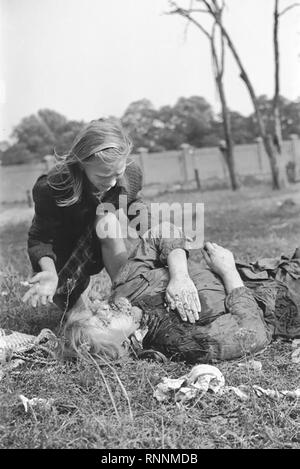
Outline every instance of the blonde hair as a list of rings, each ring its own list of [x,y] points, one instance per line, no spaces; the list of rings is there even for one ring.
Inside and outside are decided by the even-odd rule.
[[[109,360],[115,360],[120,358],[125,355],[125,350],[122,346],[122,341],[126,340],[121,331],[116,331],[108,330],[104,320],[99,319],[93,312],[86,308],[80,310],[75,308],[70,314],[64,327],[63,334],[64,339],[63,354],[64,358],[72,358],[81,357],[87,354],[96,355],[100,355]]]
[[[61,207],[73,205],[80,199],[83,191],[84,181],[83,162],[88,158],[94,155],[99,158],[99,162],[104,168],[113,167],[123,159],[127,158],[131,152],[132,146],[131,140],[123,128],[119,120],[114,118],[106,118],[92,121],[81,130],[75,139],[69,152],[61,156],[55,154],[57,162],[54,167],[50,172],[48,176],[48,184],[54,189],[61,192],[56,202]]]

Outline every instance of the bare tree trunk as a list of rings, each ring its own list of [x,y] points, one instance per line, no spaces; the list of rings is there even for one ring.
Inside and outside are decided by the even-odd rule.
[[[285,159],[282,155],[282,144],[281,127],[279,105],[279,58],[278,35],[278,18],[295,7],[300,6],[299,2],[286,7],[280,14],[278,11],[278,0],[275,0],[274,23],[274,40],[275,62],[275,79],[276,85],[274,99],[274,110],[273,110],[275,130],[273,135],[268,133],[260,110],[257,97],[249,77],[244,67],[240,57],[226,29],[223,24],[222,15],[225,5],[225,0],[221,0],[221,6],[218,0],[197,0],[205,7],[201,8],[192,9],[192,1],[189,10],[179,8],[175,1],[170,0],[171,5],[175,7],[175,10],[169,13],[177,13],[186,17],[189,21],[193,23],[212,41],[211,35],[204,29],[202,25],[191,16],[192,13],[209,13],[220,29],[222,36],[225,40],[240,70],[240,76],[247,88],[252,101],[257,121],[258,131],[264,145],[265,150],[269,159],[273,185],[273,189],[279,189],[287,184],[287,177],[285,163]],[[226,121],[223,114],[224,125],[226,126]],[[225,137],[227,133],[224,126]],[[229,143],[229,149],[233,146]]]
[[[234,154],[234,144],[231,131],[230,119],[223,82],[224,66],[224,41],[222,33],[221,36],[221,57],[219,60],[215,42],[215,28],[216,22],[213,26],[211,34],[197,21],[190,15],[190,11],[178,7],[175,2],[171,2],[176,9],[169,14],[178,14],[186,18],[189,22],[193,24],[207,37],[210,42],[211,47],[211,51],[214,69],[214,76],[220,97],[222,112],[224,136],[226,143],[226,147],[222,151],[225,161],[229,171],[230,180],[232,189],[235,190],[239,189],[240,185],[236,173]]]
[[[248,75],[244,67],[240,57],[228,33],[221,20],[220,9],[216,1],[212,0],[213,7],[208,0],[202,0],[206,7],[208,12],[212,15],[216,22],[219,26],[224,37],[233,55],[240,70],[240,77],[244,82],[249,92],[254,108],[257,120],[258,130],[264,144],[265,149],[269,159],[273,184],[273,189],[281,189],[280,172],[276,151],[272,140],[272,136],[268,135],[266,130],[260,110],[258,105],[258,101],[253,87]]]
[[[277,152],[277,157],[279,170],[280,186],[282,187],[286,187],[289,185],[286,168],[287,162],[287,157],[283,151],[282,140],[282,136],[281,121],[279,105],[280,81],[280,62],[279,43],[278,39],[279,25],[279,12],[278,10],[279,0],[275,0],[274,9],[273,36],[274,57],[275,69],[275,87],[273,101],[274,134],[274,138],[273,139],[275,151]]]
[[[231,184],[232,190],[239,190],[240,186],[238,179],[236,175],[236,171],[234,155],[234,146],[231,131],[231,126],[225,94],[222,80],[216,78],[218,88],[221,102],[222,106],[222,115],[223,121],[224,135],[226,143],[226,152],[224,152],[225,160],[228,167]]]
[[[238,190],[240,186],[236,173],[234,154],[234,143],[232,137],[230,117],[227,104],[223,81],[224,67],[224,42],[222,34],[221,37],[221,58],[219,62],[215,42],[215,26],[214,26],[210,37],[211,49],[214,67],[215,79],[220,97],[222,113],[223,126],[226,148],[222,151],[229,173],[232,190]]]
[[[240,76],[246,85],[248,89],[254,108],[256,116],[258,128],[259,133],[263,141],[265,148],[267,154],[269,159],[271,169],[273,184],[273,189],[280,189],[280,183],[278,162],[276,157],[276,153],[274,147],[272,143],[272,139],[267,133],[259,107],[257,98],[253,87],[248,75],[243,66],[235,48],[226,31],[222,28],[223,34],[225,31],[225,36],[227,43],[233,54],[240,68]]]

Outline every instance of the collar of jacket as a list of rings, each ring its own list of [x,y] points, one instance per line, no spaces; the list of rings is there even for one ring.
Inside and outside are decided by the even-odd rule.
[[[122,177],[118,178],[115,186],[113,187],[117,187],[116,186],[121,188],[122,192],[127,193],[129,192],[129,185],[128,178],[125,172]],[[112,190],[113,188],[109,189]]]
[[[129,183],[127,175],[124,173],[123,177],[118,178],[116,184],[104,194],[101,202],[110,202],[110,201],[114,202],[116,198],[120,195],[125,195],[129,194]],[[86,191],[86,199],[90,201],[93,205],[98,205],[99,201],[88,191]]]

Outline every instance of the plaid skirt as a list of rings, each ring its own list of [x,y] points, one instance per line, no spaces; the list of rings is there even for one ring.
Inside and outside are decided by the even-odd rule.
[[[96,235],[93,224],[87,228],[87,229],[79,239],[72,253],[67,261],[58,273],[58,286],[55,294],[53,298],[54,303],[63,311],[65,312],[72,308],[83,292],[89,285],[90,276],[99,273],[104,267],[99,240]]]

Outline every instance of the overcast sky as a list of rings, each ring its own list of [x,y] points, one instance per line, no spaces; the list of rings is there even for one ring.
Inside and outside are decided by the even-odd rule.
[[[0,140],[6,139],[20,119],[44,108],[56,110],[70,119],[89,120],[107,115],[121,116],[132,101],[147,98],[157,107],[167,104],[173,105],[180,96],[200,95],[204,97],[218,110],[218,98],[213,80],[210,56],[207,39],[191,25],[186,32],[186,21],[181,17],[163,15],[168,9],[168,0],[0,0],[1,11],[0,68],[0,99],[1,103]],[[274,0],[227,0],[226,23],[239,50],[258,94],[272,95],[273,88],[272,12]],[[289,99],[300,97],[300,8],[291,11],[282,18],[280,35],[281,61],[281,93]],[[247,115],[252,111],[251,104],[235,65],[228,52],[226,72],[226,89],[230,108]],[[281,8],[293,3],[289,0],[281,0]],[[188,5],[190,1],[177,0],[180,5]]]

